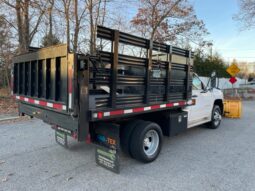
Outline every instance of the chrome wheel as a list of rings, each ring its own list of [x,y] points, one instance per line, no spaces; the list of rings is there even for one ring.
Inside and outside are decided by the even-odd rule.
[[[143,145],[143,149],[145,154],[150,157],[151,156],[152,156],[156,153],[159,146],[159,136],[157,131],[155,130],[149,130],[146,134],[144,138]]]
[[[216,109],[214,112],[213,119],[214,125],[217,126],[220,124],[222,118],[221,115],[220,111]]]

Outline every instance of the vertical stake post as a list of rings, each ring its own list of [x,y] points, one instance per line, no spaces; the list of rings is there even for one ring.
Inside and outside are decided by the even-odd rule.
[[[187,74],[186,89],[186,100],[188,101],[190,99],[189,97],[190,91],[189,93],[190,84],[189,80],[190,82],[190,72],[191,58],[191,52],[189,49],[188,53],[187,66]]]
[[[119,46],[119,31],[115,30],[114,33],[113,50],[113,61],[111,67],[111,80],[110,97],[110,104],[112,108],[115,108],[116,106],[116,101],[117,83],[118,65],[118,56],[119,50],[118,52]]]
[[[168,61],[167,59],[168,63],[166,76],[166,80],[165,93],[165,99],[167,103],[169,100],[169,91],[170,81],[171,75],[172,59],[172,46],[168,46],[168,59],[167,57]]]
[[[149,104],[149,100],[150,88],[150,78],[152,67],[152,55],[153,45],[153,41],[151,40],[149,40],[148,46],[147,61],[146,73],[145,84],[144,102],[145,104]]]

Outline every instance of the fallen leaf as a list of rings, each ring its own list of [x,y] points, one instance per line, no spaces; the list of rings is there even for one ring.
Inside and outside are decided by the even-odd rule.
[[[5,161],[0,161],[0,165],[5,163]]]
[[[13,176],[15,174],[13,173],[9,173],[8,176]]]
[[[8,180],[8,178],[6,177],[2,179],[2,182],[7,182]]]
[[[51,177],[56,177],[60,176],[60,174],[56,174]]]

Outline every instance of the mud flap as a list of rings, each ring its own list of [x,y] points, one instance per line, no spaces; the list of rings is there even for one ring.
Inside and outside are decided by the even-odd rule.
[[[57,143],[66,148],[68,148],[67,134],[61,131],[55,130],[55,139]]]
[[[100,166],[105,168],[113,172],[118,173],[120,172],[120,167],[119,156],[120,150],[119,129],[119,125],[113,124],[99,124],[95,129],[92,142],[96,145],[95,157],[96,159],[96,163]]]

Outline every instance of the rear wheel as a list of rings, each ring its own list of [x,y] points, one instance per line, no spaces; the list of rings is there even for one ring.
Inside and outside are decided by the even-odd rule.
[[[133,157],[138,160],[146,163],[154,161],[158,156],[161,150],[162,144],[162,137],[163,137],[161,129],[156,123],[148,122],[144,121],[144,122],[138,124],[135,128],[132,134],[130,141],[130,151]]]
[[[217,129],[220,125],[222,118],[222,113],[220,107],[218,105],[214,105],[213,111],[212,112],[211,121],[212,122],[208,123],[208,128],[215,129]]]
[[[130,151],[130,144],[131,136],[135,128],[139,123],[143,123],[145,121],[139,120],[136,120],[129,122],[124,125],[121,129],[120,134],[120,139],[121,147],[122,151],[128,155],[130,155],[132,158],[132,155]]]

